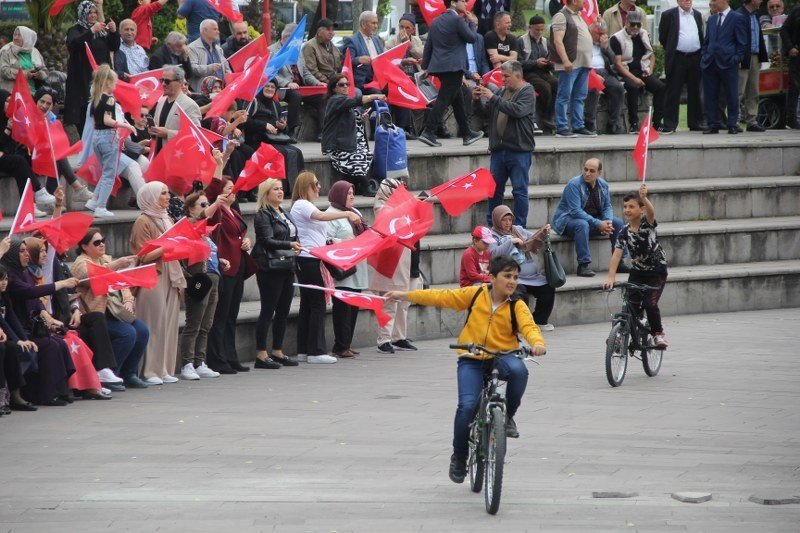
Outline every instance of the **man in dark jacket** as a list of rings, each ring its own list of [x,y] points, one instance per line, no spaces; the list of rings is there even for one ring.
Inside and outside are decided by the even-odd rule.
[[[794,129],[800,129],[800,119],[798,119],[798,98],[800,95],[800,4],[792,9],[783,25],[780,33],[784,56],[789,58],[789,73],[790,85],[788,93],[787,118],[787,125]]]
[[[149,70],[160,69],[166,65],[177,65],[182,67],[187,78],[189,78],[192,74],[191,62],[188,53],[186,37],[179,32],[174,31],[169,33],[165,39],[165,44],[159,48],[151,55],[149,63]]]
[[[475,99],[486,98],[490,107],[489,133],[490,169],[496,183],[495,195],[489,200],[487,216],[487,222],[491,225],[491,214],[493,209],[502,203],[506,181],[510,178],[512,183],[514,224],[527,228],[529,174],[534,147],[535,111],[535,94],[533,86],[525,81],[521,64],[517,61],[509,61],[502,64],[501,71],[505,86],[496,94],[484,86],[477,86],[472,94]]]
[[[745,18],[747,22],[747,46],[745,54],[741,62],[738,78],[738,95],[741,108],[744,112],[744,119],[747,131],[752,132],[762,132],[766,130],[757,123],[759,92],[759,75],[761,68],[761,62],[769,61],[761,27],[758,21],[758,10],[763,0],[744,0],[743,4],[738,10]]]
[[[245,21],[233,23],[232,27],[233,29],[232,35],[228,37],[222,47],[223,54],[228,58],[235,53],[248,44],[250,41],[248,33],[248,23]]]
[[[448,106],[453,105],[453,111],[460,130],[463,134],[463,145],[470,145],[484,136],[482,132],[476,132],[471,130],[467,121],[464,102],[460,88],[467,65],[467,55],[466,44],[476,42],[474,15],[468,23],[466,19],[466,0],[449,0],[449,9],[434,20],[429,31],[423,54],[422,67],[430,74],[436,75],[441,83],[438,97],[432,109],[427,115],[424,129],[418,139],[429,146],[442,146],[436,139],[435,132]]]

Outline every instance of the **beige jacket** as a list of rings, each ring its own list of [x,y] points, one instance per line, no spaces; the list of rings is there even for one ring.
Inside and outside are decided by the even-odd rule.
[[[181,108],[185,112],[195,125],[200,126],[200,122],[202,115],[199,107],[196,102],[186,95],[182,93],[177,97],[163,126],[168,130],[168,134],[167,139],[170,139],[177,134],[180,124],[180,114],[177,108]],[[158,101],[153,116],[157,125],[159,120],[164,103],[167,97],[163,95]]]
[[[13,52],[12,47],[12,43],[8,43],[0,49],[0,89],[12,92],[15,81],[20,67],[18,55]],[[40,67],[37,76],[41,81],[45,78],[47,71],[42,56],[36,48],[32,48],[31,52],[31,56],[34,66]]]
[[[88,284],[80,284],[76,289],[82,309],[83,313],[94,312],[105,313],[108,297],[107,295],[95,296]],[[71,270],[72,275],[79,279],[86,279],[88,271],[87,263],[92,262],[99,265],[106,265],[112,261],[111,255],[103,255],[96,261],[92,261],[86,254],[80,254],[75,260],[72,265]],[[129,289],[124,289],[120,291],[125,302],[134,302],[135,298]]]

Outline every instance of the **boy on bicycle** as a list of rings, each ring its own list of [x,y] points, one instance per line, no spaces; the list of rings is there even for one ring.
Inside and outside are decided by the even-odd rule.
[[[510,351],[520,348],[517,333],[522,334],[532,349],[533,355],[540,356],[546,353],[545,342],[526,304],[521,299],[512,299],[518,284],[519,264],[509,256],[498,256],[491,259],[489,270],[491,284],[448,290],[391,291],[385,295],[392,299],[405,300],[422,305],[452,308],[459,311],[468,310],[467,320],[458,338],[458,344],[474,343],[481,344],[491,351]],[[475,414],[483,388],[483,377],[490,367],[492,357],[488,355],[473,355],[460,349],[457,370],[458,392],[458,403],[454,423],[453,453],[450,461],[449,476],[454,483],[461,483],[465,480],[468,449],[469,425]],[[513,418],[519,406],[527,385],[528,371],[523,361],[511,354],[500,358],[497,363],[500,379],[506,380],[507,412],[506,435],[516,439],[519,435]],[[515,321],[517,325],[517,331],[512,328]]]
[[[646,312],[651,334],[654,338],[654,344],[660,349],[665,349],[668,345],[664,333],[658,303],[667,280],[667,262],[665,253],[657,238],[655,212],[654,207],[647,197],[648,193],[646,184],[641,183],[638,193],[632,192],[623,197],[623,215],[628,222],[619,233],[609,265],[609,276],[603,287],[607,289],[613,287],[618,266],[622,256],[623,250],[626,246],[632,262],[628,282],[653,286],[659,289],[650,291],[638,301],[631,299],[639,308],[644,307]]]

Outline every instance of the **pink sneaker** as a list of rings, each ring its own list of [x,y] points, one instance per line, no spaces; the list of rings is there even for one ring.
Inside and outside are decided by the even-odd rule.
[[[668,347],[668,343],[663,332],[660,332],[654,336],[654,342],[657,348],[662,349],[662,350],[667,348]]]

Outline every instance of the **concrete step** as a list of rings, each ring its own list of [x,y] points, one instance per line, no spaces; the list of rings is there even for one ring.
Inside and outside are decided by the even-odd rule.
[[[800,306],[800,260],[774,261],[670,268],[668,281],[660,302],[660,307],[664,316],[794,307]],[[621,306],[619,292],[600,294],[599,289],[606,276],[604,272],[593,278],[569,277],[566,285],[558,289],[554,311],[550,321],[557,327],[578,324],[598,322],[609,319]],[[415,339],[453,338],[457,336],[464,322],[464,313],[446,309],[430,308],[412,305],[408,317],[408,338]],[[237,329],[237,348],[241,361],[253,360],[255,355],[254,337],[260,302],[252,301],[241,304]],[[352,346],[369,348],[375,346],[377,324],[369,312],[361,310]],[[293,301],[284,344],[285,353],[296,354],[296,323],[299,298]],[[334,342],[329,311],[326,326],[326,339],[329,346]],[[454,284],[434,285],[434,288],[455,288]],[[601,343],[597,348],[599,358],[604,349]]]

